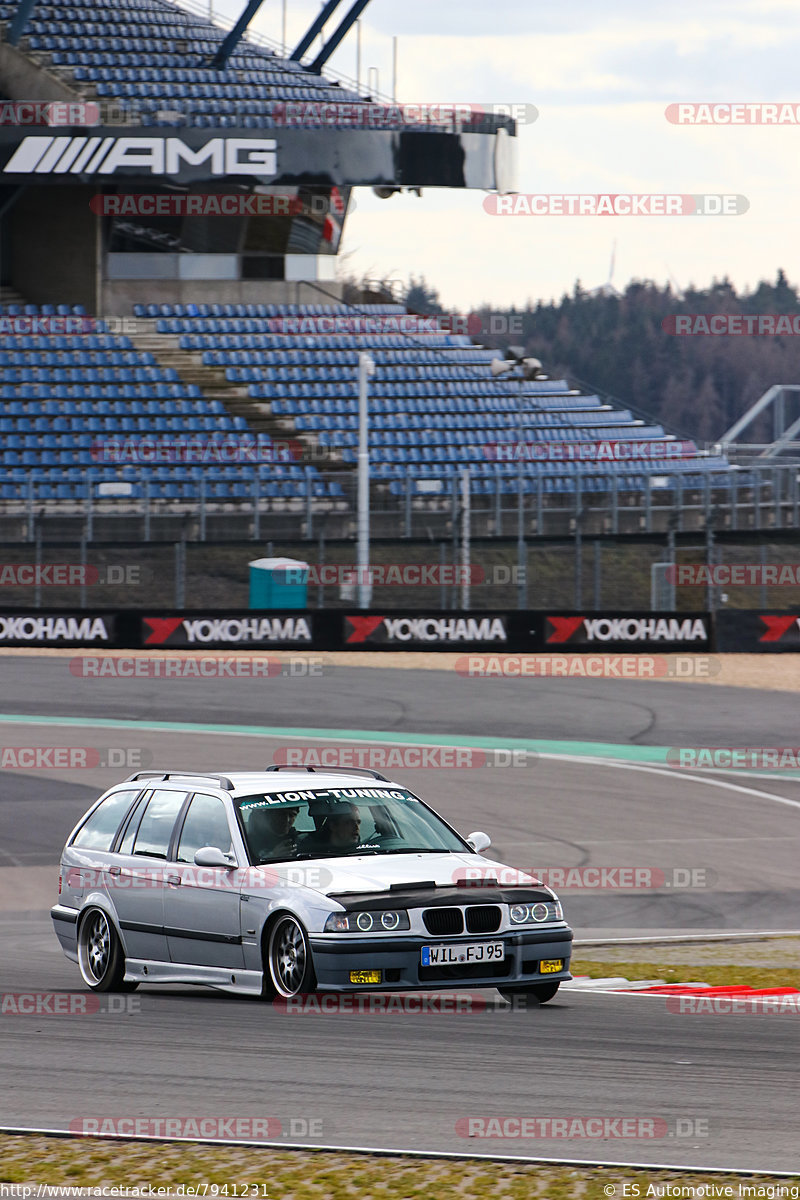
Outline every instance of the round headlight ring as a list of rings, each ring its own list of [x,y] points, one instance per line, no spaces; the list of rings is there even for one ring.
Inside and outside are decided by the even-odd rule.
[[[510,910],[510,916],[512,923],[517,924],[523,923],[529,919],[529,910],[527,905],[513,905]]]
[[[542,922],[547,920],[550,914],[550,911],[548,905],[544,903],[537,903],[531,907],[531,916],[534,921],[538,922]]]
[[[373,927],[373,918],[371,914],[367,912],[363,912],[358,914],[356,921],[357,926],[360,930],[365,932],[371,930]]]
[[[381,923],[384,928],[388,930],[395,930],[399,926],[400,920],[399,913],[392,911],[384,912],[381,917]]]

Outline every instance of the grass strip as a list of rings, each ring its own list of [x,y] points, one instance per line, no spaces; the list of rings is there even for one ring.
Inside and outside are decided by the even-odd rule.
[[[698,1171],[654,1171],[642,1168],[601,1168],[452,1160],[425,1160],[320,1151],[291,1151],[162,1143],[158,1145],[79,1138],[68,1139],[31,1135],[0,1135],[0,1182],[77,1186],[168,1187],[208,1185],[207,1196],[234,1196],[234,1186],[259,1185],[260,1200],[343,1200],[357,1196],[377,1200],[473,1200],[602,1200],[610,1195],[624,1196],[624,1184],[638,1183],[640,1197],[647,1196],[650,1185],[661,1188],[666,1184],[696,1187],[713,1182],[716,1188],[731,1187],[731,1196],[738,1197],[742,1176],[709,1174]],[[779,1178],[765,1174],[745,1177],[748,1187],[766,1189],[747,1193],[752,1196],[788,1195],[797,1194],[800,1176]],[[653,1144],[654,1158],[672,1148]],[[477,1149],[490,1152],[494,1146],[483,1140]],[[606,1144],[597,1147],[598,1154],[611,1153]],[[625,1157],[622,1143],[613,1152]],[[568,1157],[571,1147],[565,1142],[564,1152]],[[529,1142],[525,1150],[535,1152]]]
[[[631,980],[662,979],[668,983],[704,982],[714,986],[744,985],[756,988],[781,987],[795,987],[800,989],[800,970],[742,966],[735,964],[666,964],[654,962],[627,962],[574,959],[570,965],[570,970],[574,976],[584,975],[594,979],[620,976]]]

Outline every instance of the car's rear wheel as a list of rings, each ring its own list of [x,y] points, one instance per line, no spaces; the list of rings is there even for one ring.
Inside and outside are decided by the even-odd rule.
[[[560,981],[554,981],[544,984],[533,985],[518,988],[498,989],[503,998],[513,1003],[515,997],[526,996],[536,1000],[541,1004],[546,1003],[558,993]]]
[[[267,968],[270,990],[279,997],[288,998],[315,991],[316,981],[308,937],[302,925],[293,916],[285,915],[277,920],[270,930],[267,953]]]
[[[94,908],[89,910],[82,919],[78,932],[78,963],[83,980],[91,990],[99,992],[130,992],[138,988],[138,982],[124,982],[125,960],[122,945],[111,921],[101,909]]]

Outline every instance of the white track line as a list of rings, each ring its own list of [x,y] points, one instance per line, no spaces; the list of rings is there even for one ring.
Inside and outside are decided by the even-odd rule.
[[[101,1141],[113,1140],[134,1143],[171,1144],[175,1143],[265,1149],[359,1154],[383,1157],[397,1157],[432,1160],[477,1161],[563,1165],[589,1168],[602,1167],[628,1168],[644,1170],[664,1170],[682,1173],[689,1171],[700,1173],[754,1175],[798,1179],[798,1172],[782,1171],[756,1167],[717,1167],[680,1164],[563,1158],[548,1158],[536,1156],[518,1156],[436,1151],[408,1150],[394,1148],[238,1140],[234,1139],[162,1138],[150,1136],[136,1137],[124,1135],[77,1134],[66,1130],[0,1126],[0,1134],[27,1134],[69,1139],[80,1138]],[[54,1189],[64,1185],[51,1185]]]

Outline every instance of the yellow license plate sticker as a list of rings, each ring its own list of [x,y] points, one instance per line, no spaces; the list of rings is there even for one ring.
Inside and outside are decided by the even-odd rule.
[[[375,970],[351,970],[349,974],[350,982],[354,984],[380,984],[382,981],[382,972],[379,968]]]
[[[564,959],[556,959],[554,960],[542,960],[540,963],[540,973],[554,973],[562,971],[564,968]]]

